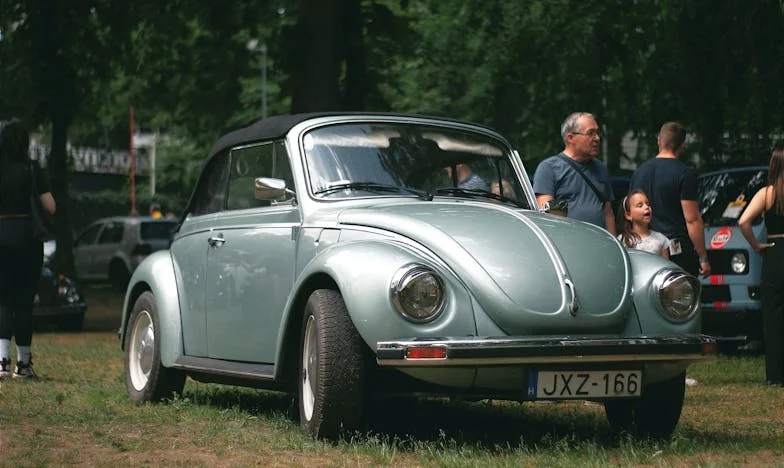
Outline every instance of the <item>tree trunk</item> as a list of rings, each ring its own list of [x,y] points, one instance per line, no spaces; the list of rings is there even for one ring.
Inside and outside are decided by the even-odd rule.
[[[292,113],[335,110],[339,109],[341,100],[338,81],[340,76],[339,32],[340,20],[340,0],[301,0],[301,12],[296,29],[298,46],[296,48],[295,68],[293,78]]]
[[[57,243],[55,259],[59,272],[74,277],[75,271],[72,247],[73,243],[70,219],[68,185],[67,142],[69,129],[74,111],[75,80],[73,70],[61,52],[68,46],[65,40],[65,36],[59,29],[58,12],[62,4],[58,1],[44,0],[29,0],[28,7],[33,34],[32,39],[35,53],[39,58],[38,73],[36,73],[36,88],[42,97],[44,111],[52,123],[52,141],[50,153],[47,158],[47,167],[57,208],[54,220]]]
[[[346,74],[344,86],[344,109],[349,110],[364,110],[364,105],[366,93],[366,61],[364,44],[361,5],[360,0],[343,0],[342,4],[343,12],[342,16],[344,23],[340,29],[343,33],[344,55],[346,66]]]

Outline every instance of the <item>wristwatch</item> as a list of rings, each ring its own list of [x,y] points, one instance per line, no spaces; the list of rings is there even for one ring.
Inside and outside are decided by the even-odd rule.
[[[698,262],[702,264],[709,263],[708,258],[709,257],[700,257]]]

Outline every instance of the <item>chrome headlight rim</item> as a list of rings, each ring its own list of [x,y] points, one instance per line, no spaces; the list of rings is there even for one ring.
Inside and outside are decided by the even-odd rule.
[[[400,268],[393,277],[390,286],[390,293],[392,302],[396,310],[406,319],[415,323],[428,323],[437,319],[446,308],[446,297],[445,282],[439,273],[434,269],[426,265],[420,264],[409,264]],[[401,294],[416,281],[423,279],[429,275],[434,279],[437,285],[439,292],[439,297],[436,304],[426,316],[420,316],[413,314],[409,311],[401,300]]]
[[[701,284],[697,278],[681,270],[670,269],[666,269],[658,272],[655,276],[653,282],[653,292],[656,298],[657,307],[664,318],[673,323],[684,323],[692,320],[696,316],[700,309],[700,302]],[[687,281],[691,287],[694,293],[694,300],[686,314],[680,315],[673,314],[664,302],[662,293],[669,287],[679,281]]]

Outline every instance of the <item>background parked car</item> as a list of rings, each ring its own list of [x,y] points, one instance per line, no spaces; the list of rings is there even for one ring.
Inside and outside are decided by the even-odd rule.
[[[767,183],[768,166],[750,166],[720,170],[702,174],[698,177],[700,205],[705,226],[706,247],[713,274],[701,280],[703,285],[701,297],[703,313],[703,329],[706,333],[739,341],[762,340],[760,284],[762,257],[751,248],[737,227],[737,221],[754,194]],[[760,239],[766,239],[766,230],[762,218],[754,219],[752,228],[756,237]]]
[[[64,330],[82,330],[87,304],[84,295],[79,285],[71,278],[53,271],[50,267],[45,265],[42,270],[37,291],[34,302],[33,316],[36,326],[45,323],[54,323]]]
[[[111,217],[98,219],[81,232],[76,238],[73,250],[78,281],[108,281],[119,291],[124,291],[131,275],[141,261],[151,253],[168,247],[172,231],[177,225],[177,219],[155,219],[151,217],[125,216],[127,217]]]

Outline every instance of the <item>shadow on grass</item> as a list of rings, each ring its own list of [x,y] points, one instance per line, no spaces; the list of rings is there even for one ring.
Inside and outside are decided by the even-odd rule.
[[[352,443],[391,443],[405,451],[431,444],[444,448],[472,448],[503,453],[518,450],[521,446],[538,449],[591,446],[599,448],[614,448],[632,443],[636,446],[681,445],[700,450],[725,449],[729,444],[756,445],[748,436],[734,435],[730,432],[704,431],[682,423],[676,433],[676,442],[634,441],[626,435],[615,435],[607,424],[602,406],[584,406],[581,401],[553,404],[526,403],[522,404],[495,401],[465,402],[423,398],[419,399],[387,399],[368,406],[364,430],[346,436],[346,441]],[[196,404],[208,405],[224,409],[237,409],[250,415],[275,420],[286,420],[284,424],[298,425],[298,410],[296,398],[288,394],[219,386],[208,386],[185,392],[185,396]],[[772,440],[758,440],[759,447],[771,446]]]

